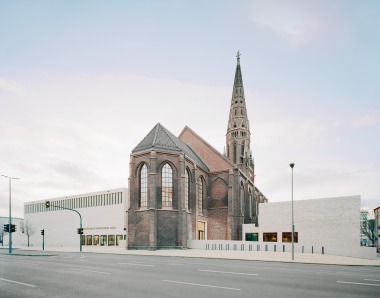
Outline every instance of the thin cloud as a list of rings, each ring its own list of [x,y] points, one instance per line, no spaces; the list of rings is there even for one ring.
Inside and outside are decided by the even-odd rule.
[[[259,27],[268,29],[275,35],[283,39],[292,47],[299,47],[303,45],[314,41],[322,37],[325,37],[328,32],[332,31],[333,27],[333,23],[328,19],[325,12],[323,14],[321,11],[315,10],[305,2],[273,1],[265,1],[254,4],[251,16],[251,21]]]
[[[380,109],[376,109],[378,110],[371,111],[365,114],[357,116],[353,119],[351,123],[353,127],[358,128],[366,128],[375,126],[379,124],[380,124]]]

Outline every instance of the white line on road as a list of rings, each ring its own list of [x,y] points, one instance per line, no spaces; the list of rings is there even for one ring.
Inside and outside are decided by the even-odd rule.
[[[245,273],[235,272],[218,271],[210,270],[203,270],[199,269],[199,271],[206,272],[218,273],[227,274],[245,275],[256,276],[258,276],[258,274]]]
[[[123,265],[127,265],[142,266],[153,267],[156,265],[149,264],[145,264],[131,263],[119,263],[118,264]]]
[[[68,269],[74,270],[88,272],[94,273],[105,274],[109,274],[111,273],[101,271],[97,271],[82,269],[74,268],[70,268]]]
[[[197,286],[207,287],[216,288],[231,290],[240,290],[242,289],[236,288],[222,287],[218,286],[208,285],[193,283],[184,282],[168,280],[162,280],[165,282],[177,283],[182,284]]]
[[[368,279],[364,279],[362,280],[371,281],[375,281],[380,282],[380,280]]]
[[[341,281],[337,281],[337,283],[351,284],[362,285],[372,286],[376,286],[380,287],[380,284],[373,284],[365,283],[349,282]]]
[[[39,266],[40,264],[39,263],[25,262],[12,262],[18,264],[23,264],[32,265]]]
[[[22,285],[30,287],[35,287],[37,286],[25,283],[15,281],[6,279],[0,278],[1,281],[5,281],[8,282]]]

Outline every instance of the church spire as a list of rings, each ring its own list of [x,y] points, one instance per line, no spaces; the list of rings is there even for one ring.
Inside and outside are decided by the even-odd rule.
[[[250,129],[246,106],[243,83],[240,62],[240,53],[238,50],[237,57],[237,62],[234,81],[230,110],[229,118],[226,137],[227,158],[253,180],[254,176],[252,155],[250,147]]]

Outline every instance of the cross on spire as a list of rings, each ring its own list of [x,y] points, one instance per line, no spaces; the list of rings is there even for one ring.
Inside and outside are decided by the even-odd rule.
[[[236,56],[239,60],[241,55],[238,49],[237,56]]]

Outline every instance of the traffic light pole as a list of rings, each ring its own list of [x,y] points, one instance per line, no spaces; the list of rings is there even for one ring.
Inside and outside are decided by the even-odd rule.
[[[73,211],[77,213],[79,215],[80,219],[80,228],[82,231],[82,217],[80,213],[76,210],[72,209],[59,206],[54,205],[50,205],[50,201],[49,203],[49,207],[46,208],[53,207],[59,208],[61,209]],[[80,238],[79,236],[80,244],[80,252],[82,252],[82,234],[79,234]],[[49,202],[44,203],[46,204]]]
[[[11,207],[11,180],[14,179],[19,179],[19,178],[7,176],[5,175],[0,175],[2,176],[9,179],[9,252],[11,255],[12,251],[12,229],[11,231],[12,224]]]
[[[42,250],[44,250],[44,231],[43,233],[43,239],[42,246]]]

